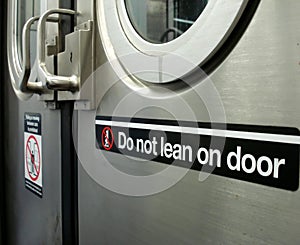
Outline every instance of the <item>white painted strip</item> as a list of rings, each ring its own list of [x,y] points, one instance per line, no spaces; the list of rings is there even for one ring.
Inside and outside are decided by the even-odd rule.
[[[181,23],[192,24],[190,25],[194,24],[194,21],[187,20],[178,18],[173,18],[173,20]]]
[[[165,125],[147,124],[139,123],[112,121],[100,120],[96,120],[96,125],[105,125],[113,127],[119,127],[140,129],[153,130],[172,132],[183,133],[212,136],[226,137],[242,139],[255,140],[273,142],[295,144],[300,144],[300,137],[296,136],[276,134],[262,133],[251,132],[239,131],[226,130],[214,129],[198,128],[188,127],[175,126]]]

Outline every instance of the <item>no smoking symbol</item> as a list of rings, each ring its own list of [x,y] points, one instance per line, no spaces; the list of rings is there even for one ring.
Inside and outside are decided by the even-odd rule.
[[[37,140],[34,136],[31,135],[28,139],[26,143],[26,165],[27,171],[31,180],[34,181],[35,181],[39,178],[40,172],[40,147]]]
[[[105,150],[110,151],[112,149],[114,142],[114,136],[111,128],[109,127],[105,127],[102,131],[102,146]]]

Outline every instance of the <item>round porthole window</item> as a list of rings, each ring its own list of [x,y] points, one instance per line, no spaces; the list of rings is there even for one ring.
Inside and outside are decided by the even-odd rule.
[[[248,14],[245,10],[253,6],[249,0],[231,0],[230,3],[226,0],[123,0],[107,1],[97,0],[97,20],[103,47],[108,60],[115,60],[114,65],[119,67],[114,70],[122,71],[126,74],[130,74],[133,79],[141,82],[164,83],[175,81],[195,70],[198,66],[202,67],[219,51],[239,22],[244,12]],[[133,74],[137,67],[140,67],[141,72]],[[177,74],[171,76],[167,74]]]
[[[133,0],[125,0],[125,3],[129,18],[137,33],[138,33],[146,40],[152,43],[165,43],[175,39],[180,36],[190,28],[201,14],[207,5],[208,0]]]

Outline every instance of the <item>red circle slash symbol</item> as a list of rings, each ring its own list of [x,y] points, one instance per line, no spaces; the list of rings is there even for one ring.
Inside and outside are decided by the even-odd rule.
[[[109,127],[105,127],[102,131],[102,146],[105,150],[110,151],[112,149],[114,142],[114,136],[111,128]]]
[[[40,147],[36,138],[32,135],[28,138],[28,139],[26,143],[26,165],[27,171],[31,180],[34,181],[35,181],[39,178],[40,172]]]

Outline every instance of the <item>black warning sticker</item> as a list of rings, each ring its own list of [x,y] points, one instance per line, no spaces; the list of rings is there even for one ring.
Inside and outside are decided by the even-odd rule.
[[[42,119],[41,114],[33,113],[25,113],[24,116],[24,167],[25,183],[25,187],[40,197],[42,197],[43,193],[42,174],[42,146],[41,121]]]
[[[96,130],[97,148],[102,150],[173,165],[189,168],[194,170],[208,172],[213,174],[292,191],[299,190],[299,154],[300,134],[298,128],[247,125],[221,124],[214,124],[195,122],[132,118],[115,118],[96,116]]]

